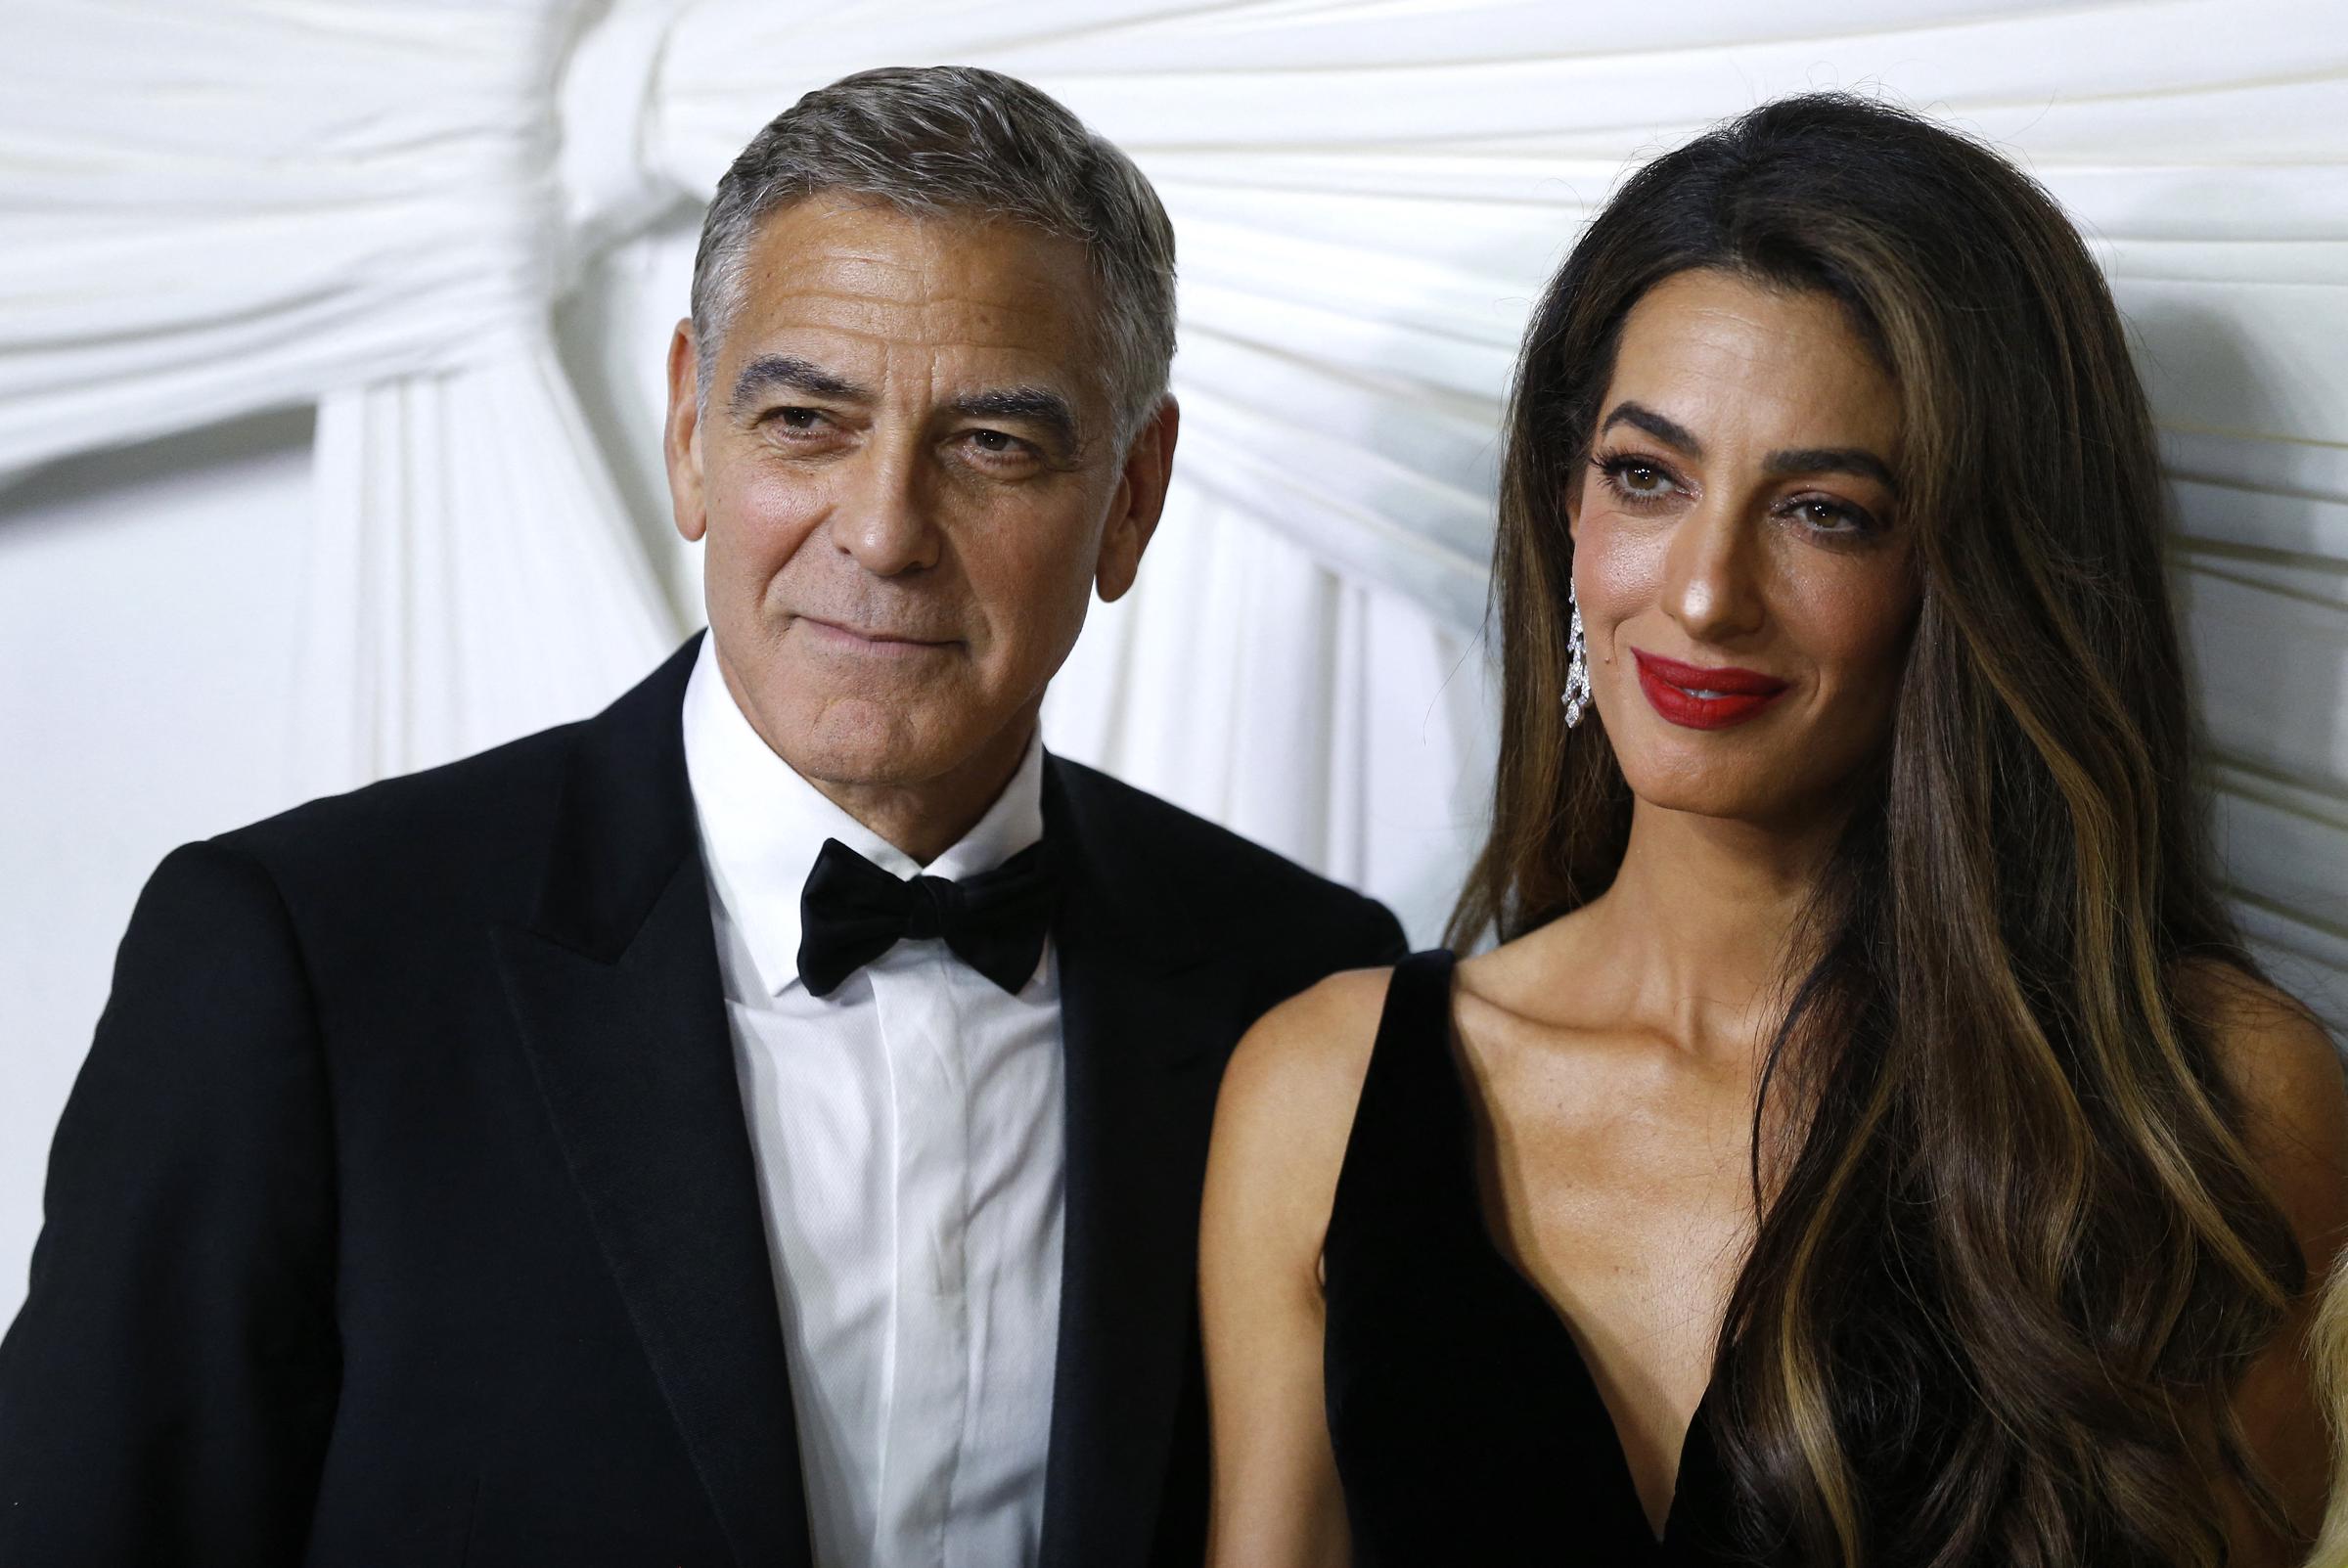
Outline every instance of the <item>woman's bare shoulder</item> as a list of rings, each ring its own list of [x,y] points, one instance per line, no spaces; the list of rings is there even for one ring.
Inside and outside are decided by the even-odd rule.
[[[2310,1132],[2348,1113],[2348,1069],[2328,1032],[2305,1005],[2269,981],[2221,961],[2192,960],[2178,968],[2178,1002],[2188,1016],[2204,1031],[2228,1087],[2248,1113],[2286,1125],[2301,1124]]]
[[[2330,1341],[2314,1323],[2324,1278],[2340,1261],[2348,1235],[2348,1075],[2327,1031],[2302,1004],[2267,981],[2222,961],[2195,960],[2176,971],[2178,1006],[2208,1042],[2219,1073],[2236,1105],[2245,1146],[2292,1231],[2308,1269],[2306,1286],[2270,1349],[2245,1371],[2234,1394],[2235,1414],[2253,1452],[2301,1528],[2312,1529],[2322,1514],[2328,1478],[2325,1401],[2332,1395],[2327,1368],[2307,1352]],[[2280,1561],[2280,1543],[2256,1523],[2245,1500],[2235,1498],[2233,1530],[2247,1559]]]
[[[1336,973],[1269,1011],[1243,1036],[1225,1072],[1216,1108],[1208,1176],[1208,1218],[1249,1216],[1244,1226],[1278,1241],[1280,1252],[1315,1253],[1333,1199],[1391,971],[1381,968]]]
[[[2223,962],[2190,960],[2178,973],[2178,1002],[2210,1041],[2218,1069],[2243,1114],[2243,1135],[2301,1235],[2303,1246],[2314,1242],[2320,1268],[2337,1248],[2348,1214],[2348,1072],[2328,1032],[2303,1004],[2269,982]]]
[[[1202,1279],[1212,1299],[1235,1279],[1257,1281],[1253,1288],[1296,1289],[1305,1300],[1332,1208],[1391,972],[1382,968],[1335,974],[1266,1013],[1242,1038],[1224,1074],[1215,1113],[1202,1216]]]
[[[1332,1121],[1349,1125],[1366,1072],[1392,972],[1388,967],[1336,972],[1270,1010],[1246,1032],[1232,1055],[1221,1090],[1223,1106],[1252,1115],[1269,1115],[1292,1127]]]

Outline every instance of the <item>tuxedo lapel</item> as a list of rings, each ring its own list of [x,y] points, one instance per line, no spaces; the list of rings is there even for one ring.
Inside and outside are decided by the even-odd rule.
[[[808,1564],[810,1555],[793,1412],[748,1135],[742,1108],[682,752],[681,701],[698,645],[693,644],[580,732],[531,927],[495,933],[510,1001],[543,1098],[613,1278],[740,1568]]]
[[[1046,831],[1061,865],[1064,892],[1054,938],[1061,967],[1066,1084],[1066,1214],[1060,1329],[1041,1548],[1042,1568],[1089,1568],[1148,1560],[1194,1326],[1197,1214],[1206,1139],[1223,1053],[1214,1046],[1234,1029],[1231,999],[1199,972],[1209,955],[1171,876],[1145,862],[1149,848],[1103,814],[1083,776],[1051,758],[1045,787]]]

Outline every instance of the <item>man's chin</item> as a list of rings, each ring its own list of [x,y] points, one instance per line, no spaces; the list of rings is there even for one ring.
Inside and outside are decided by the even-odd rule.
[[[835,788],[863,789],[919,786],[955,772],[978,747],[973,739],[928,734],[899,723],[876,734],[857,726],[826,726],[770,743],[797,773],[818,784]]]
[[[948,780],[975,765],[983,768],[1010,743],[1009,727],[1018,724],[1017,714],[1003,715],[971,682],[906,682],[891,693],[867,679],[843,680],[820,661],[791,660],[754,671],[745,695],[753,727],[772,750],[800,775],[830,791],[921,787]],[[1022,738],[1031,727],[1017,725]]]

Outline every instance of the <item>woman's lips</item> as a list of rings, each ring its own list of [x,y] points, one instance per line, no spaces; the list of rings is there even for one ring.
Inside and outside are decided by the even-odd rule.
[[[1730,727],[1753,718],[1789,686],[1787,681],[1738,667],[1709,667],[1685,663],[1633,649],[1642,690],[1658,714],[1673,725],[1705,731]]]

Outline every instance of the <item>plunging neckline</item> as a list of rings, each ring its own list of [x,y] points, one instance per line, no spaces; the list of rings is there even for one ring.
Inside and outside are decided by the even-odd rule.
[[[1571,1316],[1538,1284],[1501,1243],[1483,1200],[1480,1173],[1483,1148],[1454,1008],[1457,957],[1445,951],[1442,977],[1442,1056],[1446,1065],[1460,1145],[1468,1160],[1461,1182],[1480,1252],[1510,1285],[1544,1312],[1564,1338],[1583,1388],[1606,1429],[1619,1475],[1650,1545],[1659,1549],[1673,1543],[1692,1445],[1705,1434],[1705,1421],[1719,1381],[1716,1365],[1681,1432],[1660,1532],[1648,1512],[1622,1432]]]
[[[1685,1427],[1658,1532],[1645,1505],[1623,1438],[1569,1316],[1523,1274],[1484,1218],[1467,1080],[1452,1051],[1452,954],[1438,948],[1414,955],[1395,968],[1354,1116],[1324,1239],[1323,1404],[1357,1561],[1364,1568],[1415,1568],[1427,1561],[1472,1561],[1495,1568],[1720,1568],[1742,1559],[1727,1480],[1710,1430],[1718,1378],[1709,1383]]]

